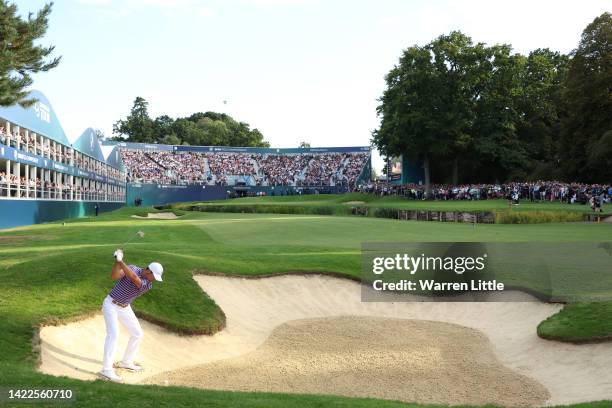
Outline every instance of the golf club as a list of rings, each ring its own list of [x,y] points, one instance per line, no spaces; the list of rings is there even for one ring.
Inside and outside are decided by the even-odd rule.
[[[121,245],[120,248],[122,249],[135,238],[138,237],[142,238],[143,236],[144,238],[144,232],[142,231],[137,231],[134,235]]]

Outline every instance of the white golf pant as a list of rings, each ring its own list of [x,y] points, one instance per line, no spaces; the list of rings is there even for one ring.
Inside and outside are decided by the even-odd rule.
[[[104,300],[102,309],[106,326],[106,337],[104,347],[103,366],[103,370],[112,370],[119,334],[119,321],[127,328],[130,336],[122,361],[126,363],[133,363],[137,353],[143,334],[140,324],[130,305],[124,308],[112,303],[112,298],[108,295]]]

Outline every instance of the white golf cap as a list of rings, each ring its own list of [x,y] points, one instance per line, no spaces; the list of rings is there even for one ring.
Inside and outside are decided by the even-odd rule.
[[[162,281],[163,268],[161,264],[157,262],[153,262],[148,265],[148,269],[149,269],[153,272],[154,278],[158,281]]]

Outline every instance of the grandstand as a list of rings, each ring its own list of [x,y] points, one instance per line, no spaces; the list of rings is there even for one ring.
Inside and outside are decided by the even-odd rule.
[[[128,181],[144,183],[175,184],[199,184],[233,186],[239,184],[254,186],[333,186],[340,185],[353,187],[362,174],[369,160],[369,148],[363,147],[338,149],[300,149],[296,152],[285,152],[280,149],[240,148],[245,151],[227,151],[223,148],[215,148],[211,152],[191,151],[189,147],[120,143],[120,153],[128,173]],[[160,151],[159,148],[171,148],[173,151]]]
[[[31,107],[25,108],[18,105],[0,108],[0,209],[3,215],[0,222],[0,228],[93,214],[96,207],[101,211],[116,209],[125,203],[126,191],[126,174],[118,151],[113,149],[106,159],[93,129],[88,129],[72,143],[68,140],[50,103],[42,93],[34,91],[28,96],[38,101]]]
[[[128,203],[135,201],[147,205],[184,201],[206,200],[249,195],[280,195],[325,192],[344,192],[354,189],[358,184],[370,178],[371,159],[369,147],[305,148],[284,149],[239,147],[182,146],[151,144],[104,142],[109,147],[118,148],[127,172],[128,186]]]
[[[237,147],[186,146],[108,142],[101,145],[92,128],[87,129],[71,143],[66,135],[50,103],[42,93],[34,91],[29,95],[38,101],[31,107],[25,108],[18,105],[0,108],[0,210],[3,216],[0,222],[0,228],[16,226],[82,216],[115,209],[127,203],[150,205],[184,201],[207,200],[250,195],[276,195],[344,192],[353,189],[360,181],[369,180],[371,164],[369,147],[310,148],[282,149]]]

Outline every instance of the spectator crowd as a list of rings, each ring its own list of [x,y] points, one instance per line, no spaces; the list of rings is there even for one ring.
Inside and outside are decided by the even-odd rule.
[[[265,186],[329,186],[340,185],[353,187],[361,174],[368,160],[369,153],[330,153],[270,154],[194,152],[167,152],[121,149],[121,155],[128,172],[128,181],[145,183],[231,185],[241,182],[252,185]]]
[[[531,202],[557,201],[563,203],[571,203],[589,204],[595,208],[599,204],[609,203],[612,199],[612,184],[602,184],[568,183],[556,181],[514,182],[494,184],[468,184],[456,185],[436,184],[432,185],[429,197],[426,196],[425,186],[417,184],[394,184],[382,181],[356,186],[355,191],[375,194],[381,196],[399,196],[408,199],[422,200],[426,199],[441,200],[477,200],[506,198],[517,204],[522,200],[527,200]]]
[[[106,191],[101,188],[73,185],[67,182],[63,183],[58,181],[58,183],[47,181],[42,182],[38,177],[29,179],[12,174],[7,174],[4,172],[0,172],[0,197],[27,198],[41,198],[71,200],[120,200],[124,198],[123,193]]]

